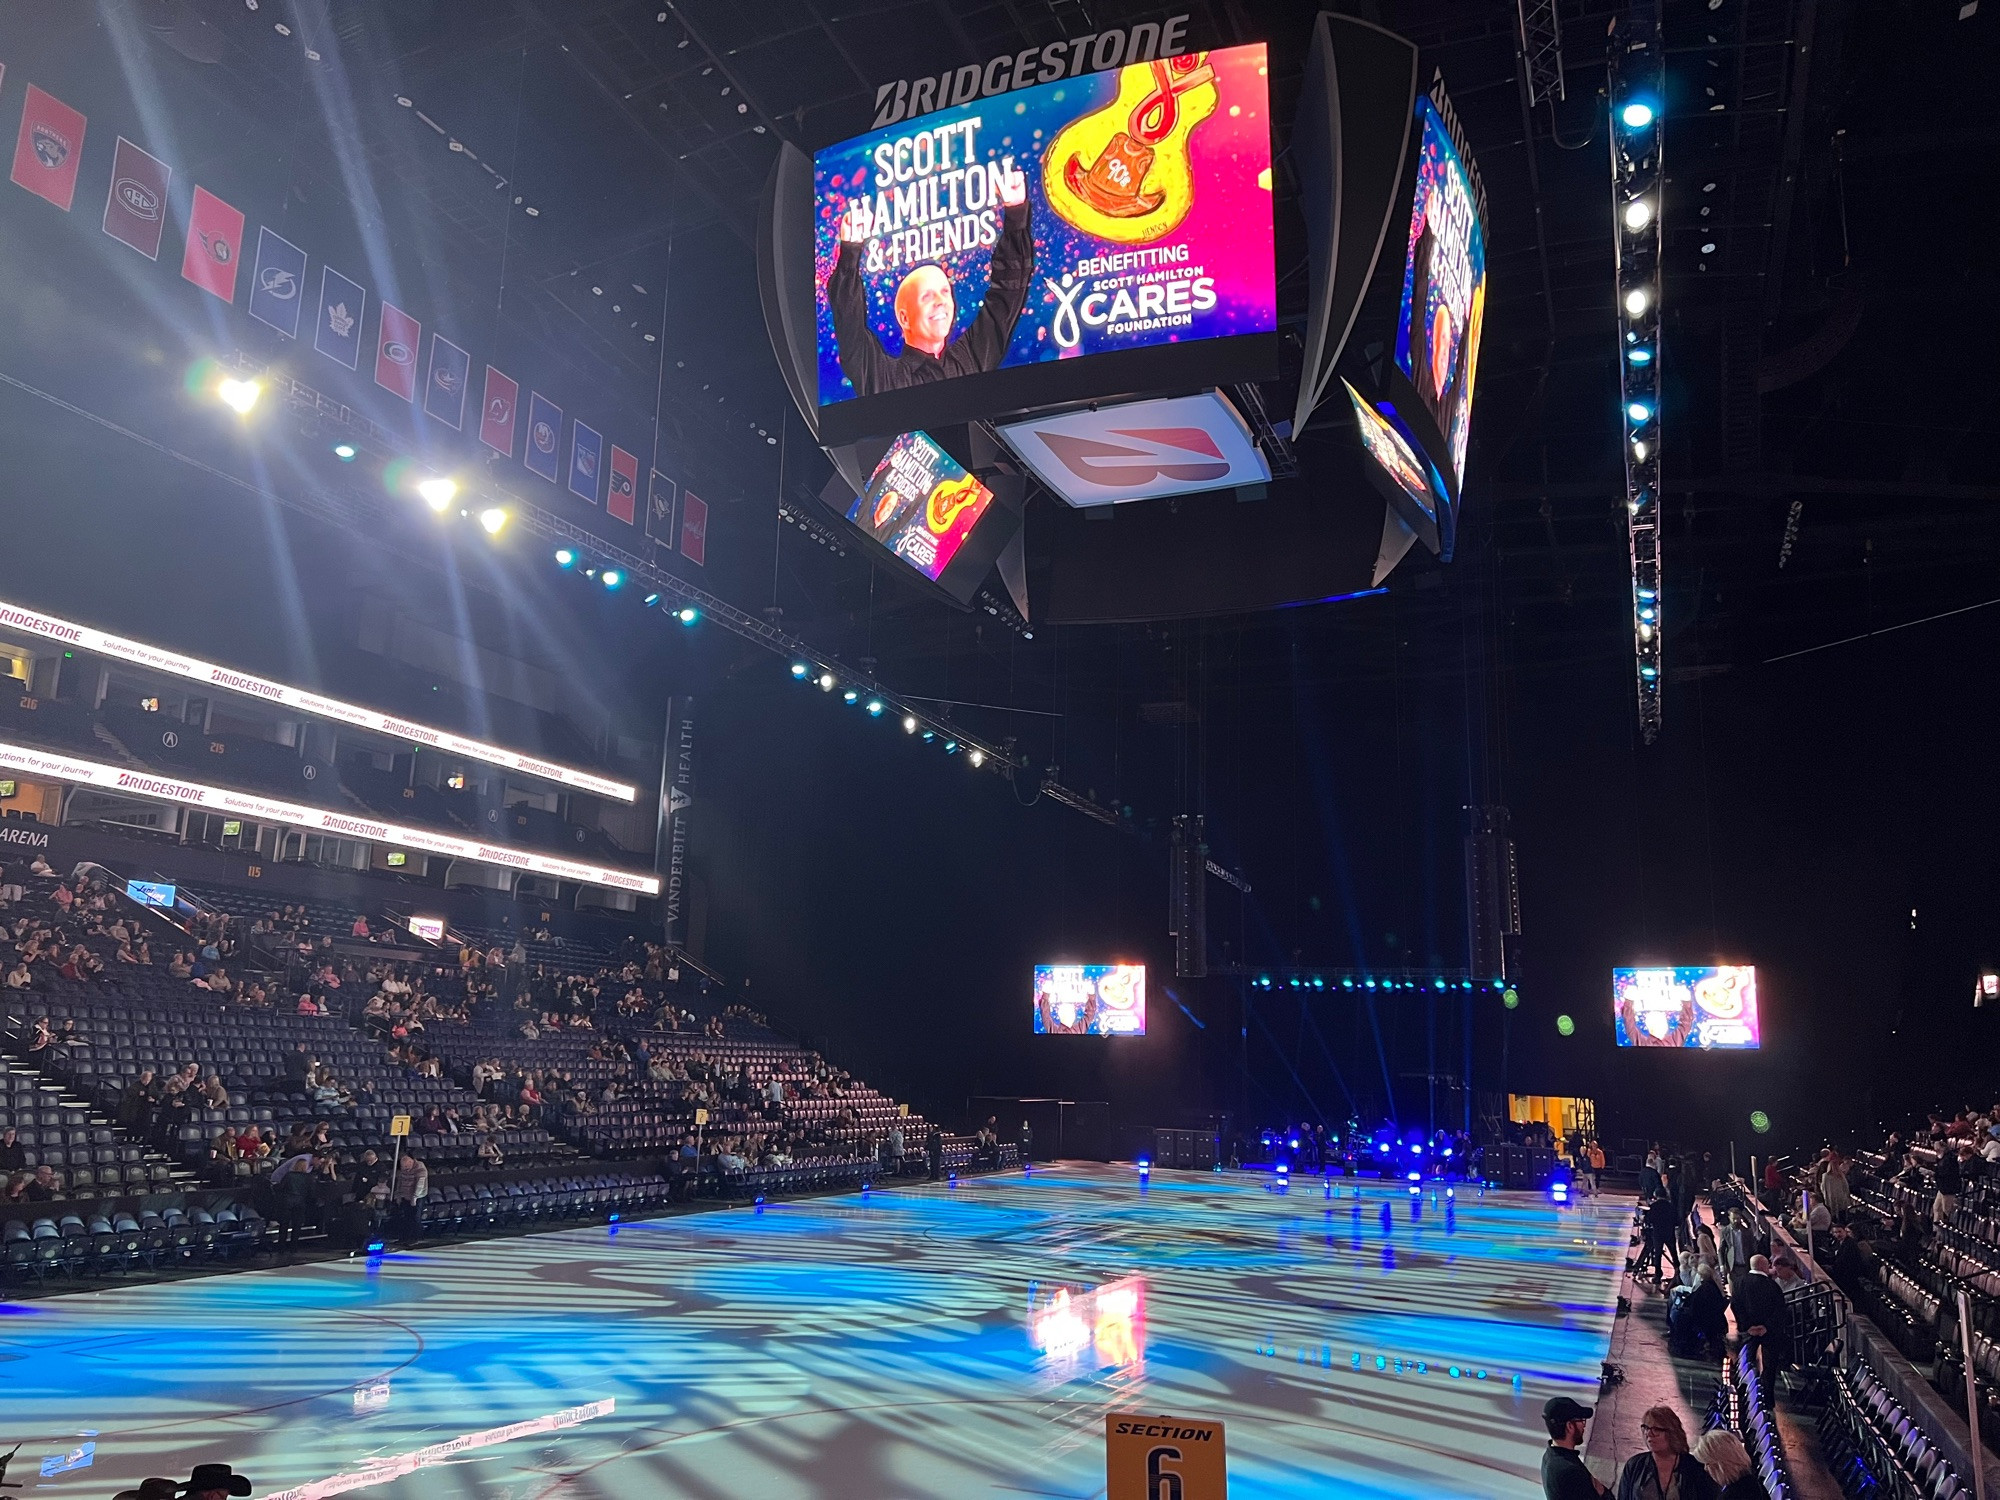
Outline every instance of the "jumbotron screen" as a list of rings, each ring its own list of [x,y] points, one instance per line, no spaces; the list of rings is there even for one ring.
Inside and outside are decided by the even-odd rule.
[[[1036,1034],[1105,1035],[1145,1035],[1145,966],[1128,964],[1097,964],[1093,965],[1038,965],[1034,972],[1034,1027]]]
[[[1614,969],[1614,1001],[1616,1040],[1620,1047],[1684,1048],[1740,1050],[1757,1049],[1761,1043],[1755,967],[1748,965],[1727,966],[1631,968]]]
[[[1454,493],[1463,484],[1475,374],[1486,296],[1485,234],[1470,177],[1435,102],[1426,94],[1417,100],[1421,145],[1394,354],[1398,368],[1409,378],[1449,445]]]
[[[896,438],[877,466],[868,484],[849,509],[846,517],[927,579],[937,582],[993,499],[992,492],[956,462],[925,432],[913,432]]]
[[[1277,327],[1266,47],[1253,44],[1131,64],[1107,72],[1066,77],[929,113],[821,150],[815,157],[818,398],[823,406],[981,373],[1114,351],[1272,331]]]

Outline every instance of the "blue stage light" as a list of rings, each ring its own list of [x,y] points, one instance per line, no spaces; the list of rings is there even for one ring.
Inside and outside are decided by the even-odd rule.
[[[1415,1183],[1421,1181],[1421,1172],[1412,1170],[1407,1174],[1409,1182]]]
[[[1636,401],[1629,404],[1627,408],[1627,415],[1634,424],[1642,424],[1650,420],[1653,414],[1653,409],[1645,403]]]
[[[369,1254],[377,1254],[383,1252],[385,1246],[385,1242],[381,1240],[373,1240],[367,1243],[366,1249]]]
[[[609,1215],[608,1222],[615,1224],[619,1222],[621,1217],[619,1213],[614,1212]]]
[[[879,717],[884,710],[884,706],[880,699],[872,699],[866,706],[866,710],[871,717]]]
[[[602,573],[600,581],[606,589],[614,591],[620,587],[624,581],[624,574],[619,569],[607,568]]]
[[[1341,982],[1343,989],[1353,990],[1354,986],[1354,982],[1351,978],[1343,978]]]
[[[647,594],[643,602],[646,607],[653,607],[659,603],[661,596],[656,592]]]
[[[1364,981],[1365,987],[1372,990],[1377,988],[1377,982],[1371,978]]]
[[[1627,352],[1628,362],[1635,366],[1644,366],[1649,365],[1653,358],[1652,351],[1648,348],[1642,346],[1633,348]]]
[[[810,674],[810,667],[808,663],[802,662],[794,662],[791,667],[791,675],[796,679],[803,680]]]
[[[1312,987],[1316,990],[1322,990],[1326,987],[1323,977],[1315,976],[1312,981]]]
[[[946,740],[944,747],[947,754],[956,754],[959,748],[958,743],[954,740]]]
[[[566,547],[555,550],[554,559],[559,567],[566,569],[572,568],[577,560],[577,555],[572,549]]]
[[[1633,100],[1625,105],[1620,116],[1623,123],[1630,129],[1642,129],[1652,124],[1657,114],[1651,102],[1644,100]]]
[[[691,605],[685,605],[677,613],[677,617],[684,626],[691,626],[697,623],[701,617],[698,609]]]
[[[859,696],[857,691],[853,689],[848,689],[843,692],[843,699],[846,703],[851,704],[857,702]]]

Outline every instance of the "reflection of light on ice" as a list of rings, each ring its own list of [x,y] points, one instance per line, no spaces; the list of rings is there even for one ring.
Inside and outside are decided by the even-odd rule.
[[[1029,1310],[1029,1336],[1032,1347],[1052,1360],[1067,1360],[1094,1346],[1099,1365],[1123,1368],[1143,1361],[1145,1340],[1144,1279],[1131,1276],[1089,1292],[1073,1292],[1067,1288],[1057,1288],[1047,1305]]]

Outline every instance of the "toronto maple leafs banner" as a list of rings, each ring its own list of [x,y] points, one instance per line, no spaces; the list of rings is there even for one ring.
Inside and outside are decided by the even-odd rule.
[[[360,329],[366,304],[366,292],[361,286],[328,266],[322,266],[320,304],[314,343],[316,350],[352,370],[357,370],[361,343]]]
[[[260,227],[256,261],[253,268],[248,312],[289,338],[297,338],[307,261],[306,253],[267,227]]]

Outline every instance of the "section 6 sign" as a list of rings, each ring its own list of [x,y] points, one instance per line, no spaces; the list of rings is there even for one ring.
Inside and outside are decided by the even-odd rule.
[[[1224,1432],[1222,1422],[1114,1413],[1106,1416],[1107,1500],[1226,1500],[1226,1462]]]

